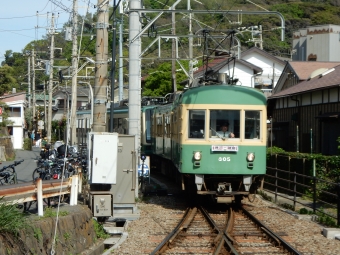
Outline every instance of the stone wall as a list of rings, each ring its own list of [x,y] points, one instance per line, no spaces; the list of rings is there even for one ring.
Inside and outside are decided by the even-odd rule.
[[[94,244],[96,240],[96,236],[92,219],[92,212],[85,206],[77,205],[79,206],[69,206],[60,208],[60,212],[68,211],[68,215],[64,216],[60,216],[58,221],[54,249],[54,254],[59,255],[80,254]],[[0,254],[31,255],[50,255],[51,253],[55,229],[56,218],[48,217],[39,217],[36,215],[31,215],[29,218],[29,222],[30,226],[22,230],[17,237],[8,234],[0,233]]]
[[[7,160],[9,159],[13,160],[15,157],[15,153],[13,147],[12,141],[10,136],[3,136],[5,137],[0,137],[0,146],[4,146],[5,150],[5,155]]]

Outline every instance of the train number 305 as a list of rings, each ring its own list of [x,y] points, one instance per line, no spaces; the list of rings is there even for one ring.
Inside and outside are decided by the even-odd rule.
[[[227,162],[231,161],[231,158],[229,157],[220,157],[219,156],[218,161],[227,161]]]

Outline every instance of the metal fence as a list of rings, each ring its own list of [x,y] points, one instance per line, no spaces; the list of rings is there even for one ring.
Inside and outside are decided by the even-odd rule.
[[[274,195],[274,202],[277,203],[278,197],[290,200],[293,204],[293,209],[295,212],[297,204],[312,209],[314,214],[318,212],[328,216],[336,220],[339,227],[340,225],[340,182],[334,182],[318,178],[315,169],[315,159],[309,163],[304,159],[297,159],[286,156],[282,156],[278,159],[278,155],[275,155],[275,167],[269,166],[267,168],[267,172],[265,176],[262,189]],[[338,213],[327,213],[333,210]],[[286,169],[279,169],[279,165]],[[298,199],[302,197],[306,198],[304,200]],[[292,165],[292,160],[295,161]]]
[[[43,198],[48,198],[65,194],[70,194],[70,205],[77,205],[78,196],[82,191],[82,176],[80,172],[79,175],[75,175],[61,182],[61,180],[43,180],[39,178],[36,182],[32,183],[30,182],[0,186],[0,196],[3,200],[3,202],[11,202],[15,204],[19,204],[32,201],[37,201],[38,215],[43,217]]]

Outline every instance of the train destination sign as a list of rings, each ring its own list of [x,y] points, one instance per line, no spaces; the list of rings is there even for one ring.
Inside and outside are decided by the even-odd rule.
[[[228,145],[212,145],[211,149],[213,150],[211,151],[238,151],[238,146]]]

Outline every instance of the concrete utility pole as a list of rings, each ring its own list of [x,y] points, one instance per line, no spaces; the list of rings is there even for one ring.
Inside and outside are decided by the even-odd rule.
[[[189,36],[188,40],[189,44],[189,73],[189,86],[192,86],[193,80],[193,42],[192,25],[192,14],[190,11],[189,16]],[[190,0],[188,0],[188,3],[187,8],[189,12],[191,9]]]
[[[176,72],[176,40],[174,37],[172,40],[172,78],[173,92],[176,92],[177,90]],[[173,12],[172,15],[172,35],[176,35],[175,17],[176,12]],[[170,7],[173,9],[175,9],[175,6]]]
[[[119,102],[122,101],[123,97],[123,93],[124,89],[123,84],[123,46],[122,48],[123,42],[123,16],[121,16],[121,21],[119,25]]]
[[[33,94],[32,99],[32,103],[33,119],[33,123],[36,115],[35,110],[36,112],[36,104],[35,87],[35,53],[33,48],[31,56],[32,60],[31,59],[32,67],[32,94]],[[46,126],[46,123],[45,124]]]
[[[109,18],[108,11],[108,5],[109,1],[105,0],[98,0],[97,9],[98,7],[98,20],[96,26],[97,30],[96,49],[96,61],[95,66],[96,74],[95,72],[94,97],[94,107],[93,132],[106,132],[106,114],[107,92],[107,74],[108,46],[108,25],[109,27],[108,18]]]
[[[134,11],[129,13],[129,42],[131,42],[129,46],[129,106],[129,135],[136,135],[137,138],[135,151],[140,152],[140,143],[141,125],[140,121],[141,107],[141,75],[140,71],[141,65],[141,61],[139,57],[141,53],[141,40],[138,35],[141,30],[141,24],[139,20],[139,13]],[[137,9],[141,9],[141,0],[130,0],[129,5],[129,10]]]
[[[112,133],[114,129],[114,123],[113,119],[114,115],[113,116],[114,106],[114,90],[115,84],[116,64],[116,19],[116,15],[115,15],[117,7],[114,1],[113,16],[112,14],[113,20],[113,30],[112,49],[112,53],[111,72],[111,92],[110,111],[110,119],[109,132]]]
[[[77,0],[73,0],[73,8],[72,35],[72,39],[73,43],[72,50],[72,82],[71,103],[71,119],[70,123],[71,129],[71,137],[70,141],[72,145],[76,143],[76,119],[77,97],[77,78],[78,60],[78,56],[77,51],[78,53],[77,32],[77,23],[78,7]]]
[[[30,109],[31,105],[31,60],[29,55],[28,60],[28,106]],[[33,63],[32,63],[33,65],[35,64]]]
[[[48,93],[49,97],[48,112],[47,134],[47,139],[49,144],[51,141],[51,134],[52,110],[52,99],[53,79],[53,75],[54,55],[54,36],[55,32],[54,27],[54,13],[52,13],[50,36],[51,35],[50,58],[49,70],[50,68],[49,75],[49,88]]]

